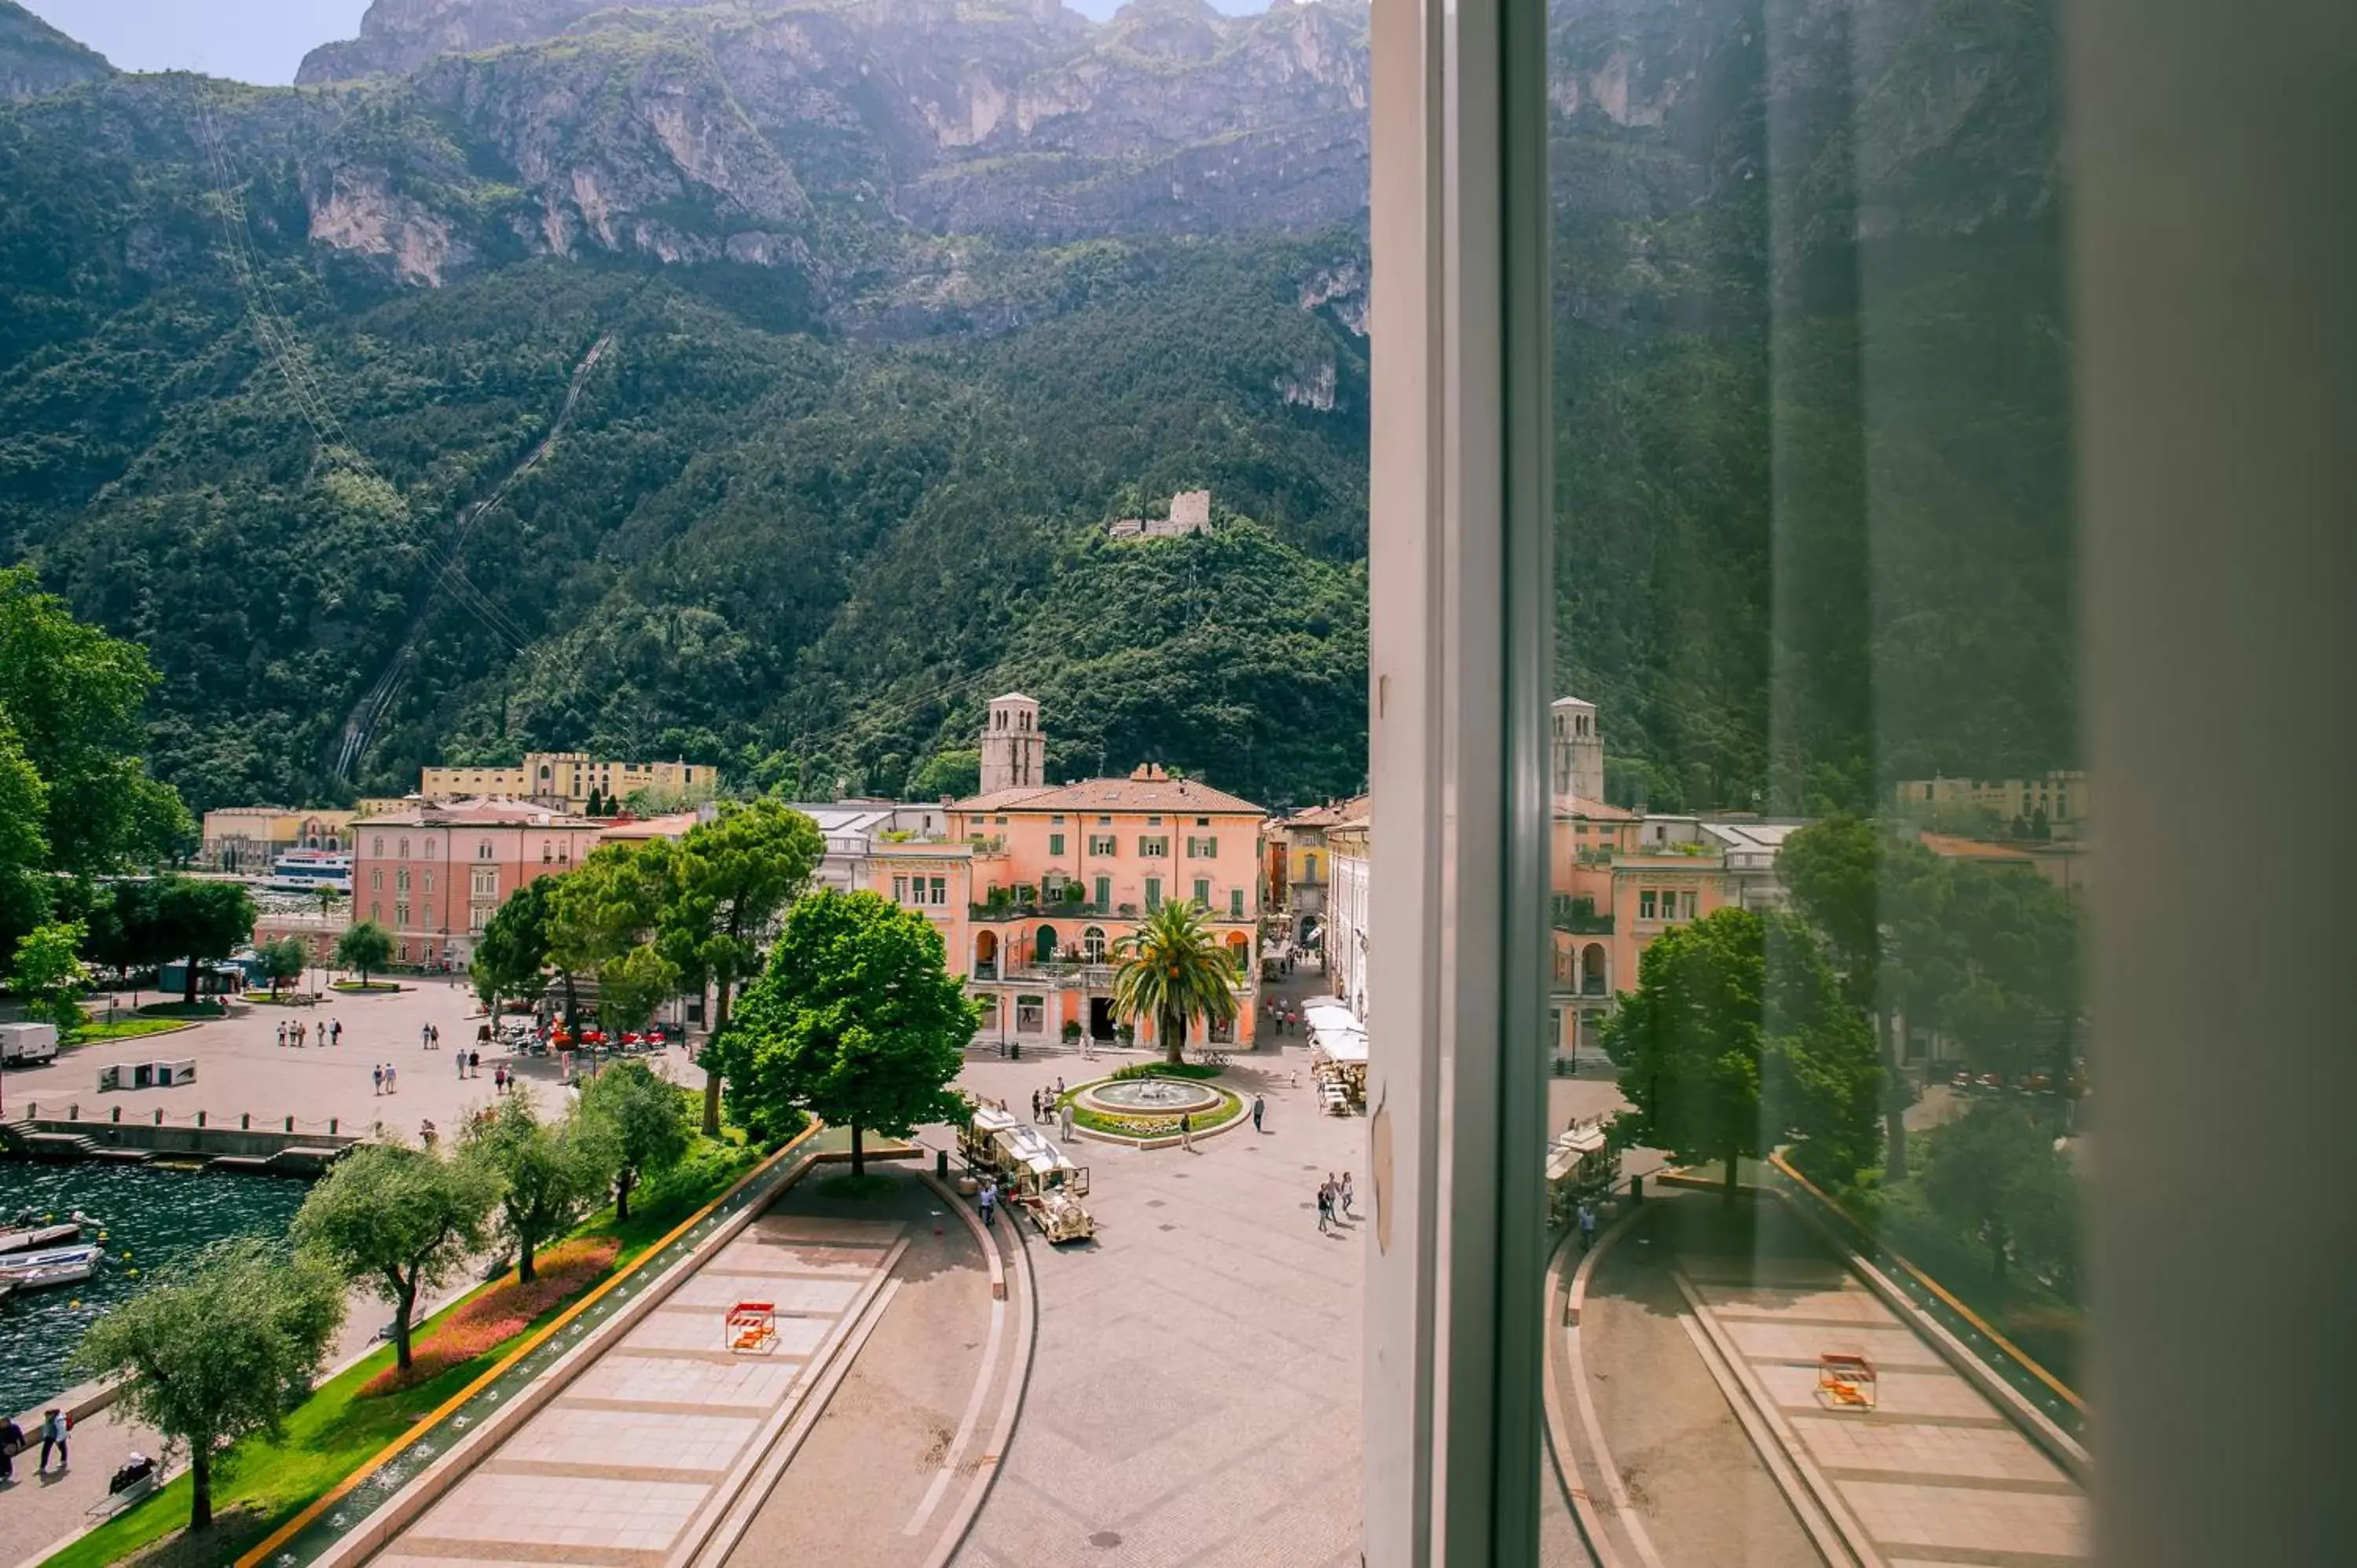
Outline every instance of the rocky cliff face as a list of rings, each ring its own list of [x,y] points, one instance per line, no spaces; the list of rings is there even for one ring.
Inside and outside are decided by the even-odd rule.
[[[297,84],[313,85],[379,76],[403,76],[443,56],[482,51],[505,45],[547,39],[597,11],[612,7],[613,0],[373,0],[361,20],[359,38],[328,43],[310,52],[298,69]],[[633,0],[638,10],[680,9],[708,4],[710,0]]]
[[[597,0],[376,0],[357,39],[314,52],[302,80],[339,88],[326,99],[337,122],[302,171],[314,242],[425,285],[502,257],[612,252],[673,263],[727,263],[806,272],[820,290],[929,232],[1050,242],[1125,233],[1311,229],[1353,219],[1365,206],[1367,71],[1364,6],[1349,0],[1278,6],[1260,17],[1225,17],[1200,0],[1136,0],[1100,25],[1044,0],[813,0],[608,6]]]
[[[465,144],[395,149],[434,185],[476,187],[499,240],[475,243],[487,255],[507,245],[566,256],[587,247],[681,260],[804,265],[875,224],[1051,241],[1115,232],[1311,228],[1353,217],[1365,204],[1367,74],[1364,7],[1348,2],[1280,5],[1261,17],[1227,18],[1199,0],[1137,0],[1100,26],[1045,0],[845,0],[604,8],[593,0],[376,0],[357,39],[314,52],[302,74],[311,83],[405,71],[405,79],[361,91],[463,128]],[[404,169],[361,167],[361,148],[338,148],[336,184],[404,183]],[[322,242],[382,228],[337,222],[314,231]]]
[[[102,56],[62,34],[10,0],[0,0],[0,102],[13,102],[38,96],[112,74],[113,68]]]

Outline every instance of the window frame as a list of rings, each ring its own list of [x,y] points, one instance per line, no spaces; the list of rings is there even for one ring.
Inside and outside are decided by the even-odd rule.
[[[1362,1533],[1369,1568],[1538,1561],[1544,1234],[1539,1164],[1545,1133],[1544,1010],[1550,955],[1547,708],[1552,698],[1554,593],[1546,16],[1542,0],[1375,0],[1371,19],[1372,247],[1370,548],[1372,812],[1369,950],[1398,956],[1368,972],[1369,1132],[1375,1205],[1364,1304]]]

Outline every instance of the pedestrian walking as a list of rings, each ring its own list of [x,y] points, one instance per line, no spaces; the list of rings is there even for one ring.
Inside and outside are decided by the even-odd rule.
[[[1191,1152],[1191,1114],[1182,1112],[1178,1119],[1178,1130],[1182,1148]]]
[[[342,1029],[340,1018],[330,1021],[329,1029],[329,1044],[334,1045],[339,1045]]]
[[[997,1200],[997,1189],[994,1179],[985,1176],[978,1191],[977,1199],[984,1224],[987,1228],[993,1225],[995,1210]]]
[[[384,1092],[385,1081],[385,1069],[382,1064],[377,1064],[372,1069],[372,1076],[374,1083],[374,1092],[380,1096]]]
[[[385,1085],[387,1093],[397,1093],[397,1066],[389,1062],[385,1068]]]
[[[1070,1102],[1066,1101],[1060,1108],[1060,1136],[1061,1141],[1068,1142],[1073,1137],[1073,1111]]]
[[[1316,1202],[1318,1216],[1318,1227],[1319,1233],[1324,1234],[1329,1230],[1332,1215],[1332,1197],[1330,1185],[1322,1184],[1317,1188]]]
[[[1265,1102],[1261,1095],[1255,1094],[1252,1104],[1251,1112],[1252,1121],[1257,1133],[1262,1132],[1265,1109]]]
[[[1356,1220],[1356,1217],[1353,1211],[1355,1196],[1352,1174],[1347,1170],[1342,1173],[1339,1188],[1340,1212],[1345,1219]]]
[[[1591,1203],[1584,1198],[1577,1208],[1577,1221],[1581,1240],[1581,1249],[1584,1253],[1590,1249],[1594,1243],[1597,1222],[1596,1213]]]
[[[71,1423],[58,1407],[50,1407],[45,1412],[41,1428],[41,1448],[37,1473],[47,1473],[50,1454],[54,1446],[61,1472],[69,1467],[68,1445]]]
[[[288,1025],[282,1019],[276,1026],[276,1041],[279,1047],[284,1048],[288,1045]]]
[[[0,1483],[10,1482],[14,1480],[13,1459],[26,1445],[25,1434],[12,1416],[0,1417]]]
[[[479,1078],[479,1073],[480,1054],[479,1049],[471,1048],[468,1053],[469,1064],[469,1077]]]
[[[428,1025],[433,1048],[439,1048],[440,1039],[438,1026]]]
[[[456,1061],[457,1077],[463,1081],[468,1076],[468,1058],[467,1053],[461,1052],[457,1054]]]

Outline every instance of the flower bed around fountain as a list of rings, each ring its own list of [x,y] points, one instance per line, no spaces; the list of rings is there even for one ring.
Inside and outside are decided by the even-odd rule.
[[[1229,1090],[1191,1079],[1133,1076],[1079,1084],[1067,1094],[1078,1130],[1101,1139],[1153,1147],[1178,1141],[1179,1115],[1189,1115],[1192,1135],[1200,1136],[1230,1127],[1244,1114],[1245,1101]]]

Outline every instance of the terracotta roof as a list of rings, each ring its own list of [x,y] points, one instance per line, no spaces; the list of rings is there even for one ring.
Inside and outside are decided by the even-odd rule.
[[[1556,815],[1580,817],[1594,821],[1636,821],[1639,813],[1604,802],[1569,795],[1556,795],[1554,800],[1554,809]]]
[[[390,814],[364,819],[370,825],[575,827],[596,826],[595,822],[539,806],[502,800],[469,799],[439,803],[421,803]]]
[[[1947,859],[1974,859],[2027,865],[2034,864],[2033,856],[2022,850],[1965,838],[1925,832],[1919,836],[1921,844],[1935,854]]]
[[[1009,788],[952,802],[948,809],[962,811],[983,811],[1005,810],[1038,796],[1050,792],[1053,786]]]
[[[951,809],[962,811],[1006,811],[1083,812],[1094,811],[1264,814],[1262,807],[1195,780],[1129,778],[1092,779],[1039,790],[1006,790],[958,802]]]
[[[689,811],[642,820],[612,822],[606,829],[603,837],[613,841],[643,841],[659,837],[672,839],[682,838],[702,820],[698,811]]]
[[[1347,821],[1352,817],[1364,815],[1368,809],[1370,798],[1362,796],[1354,799],[1306,809],[1278,821],[1276,825],[1306,828],[1330,827]]]

